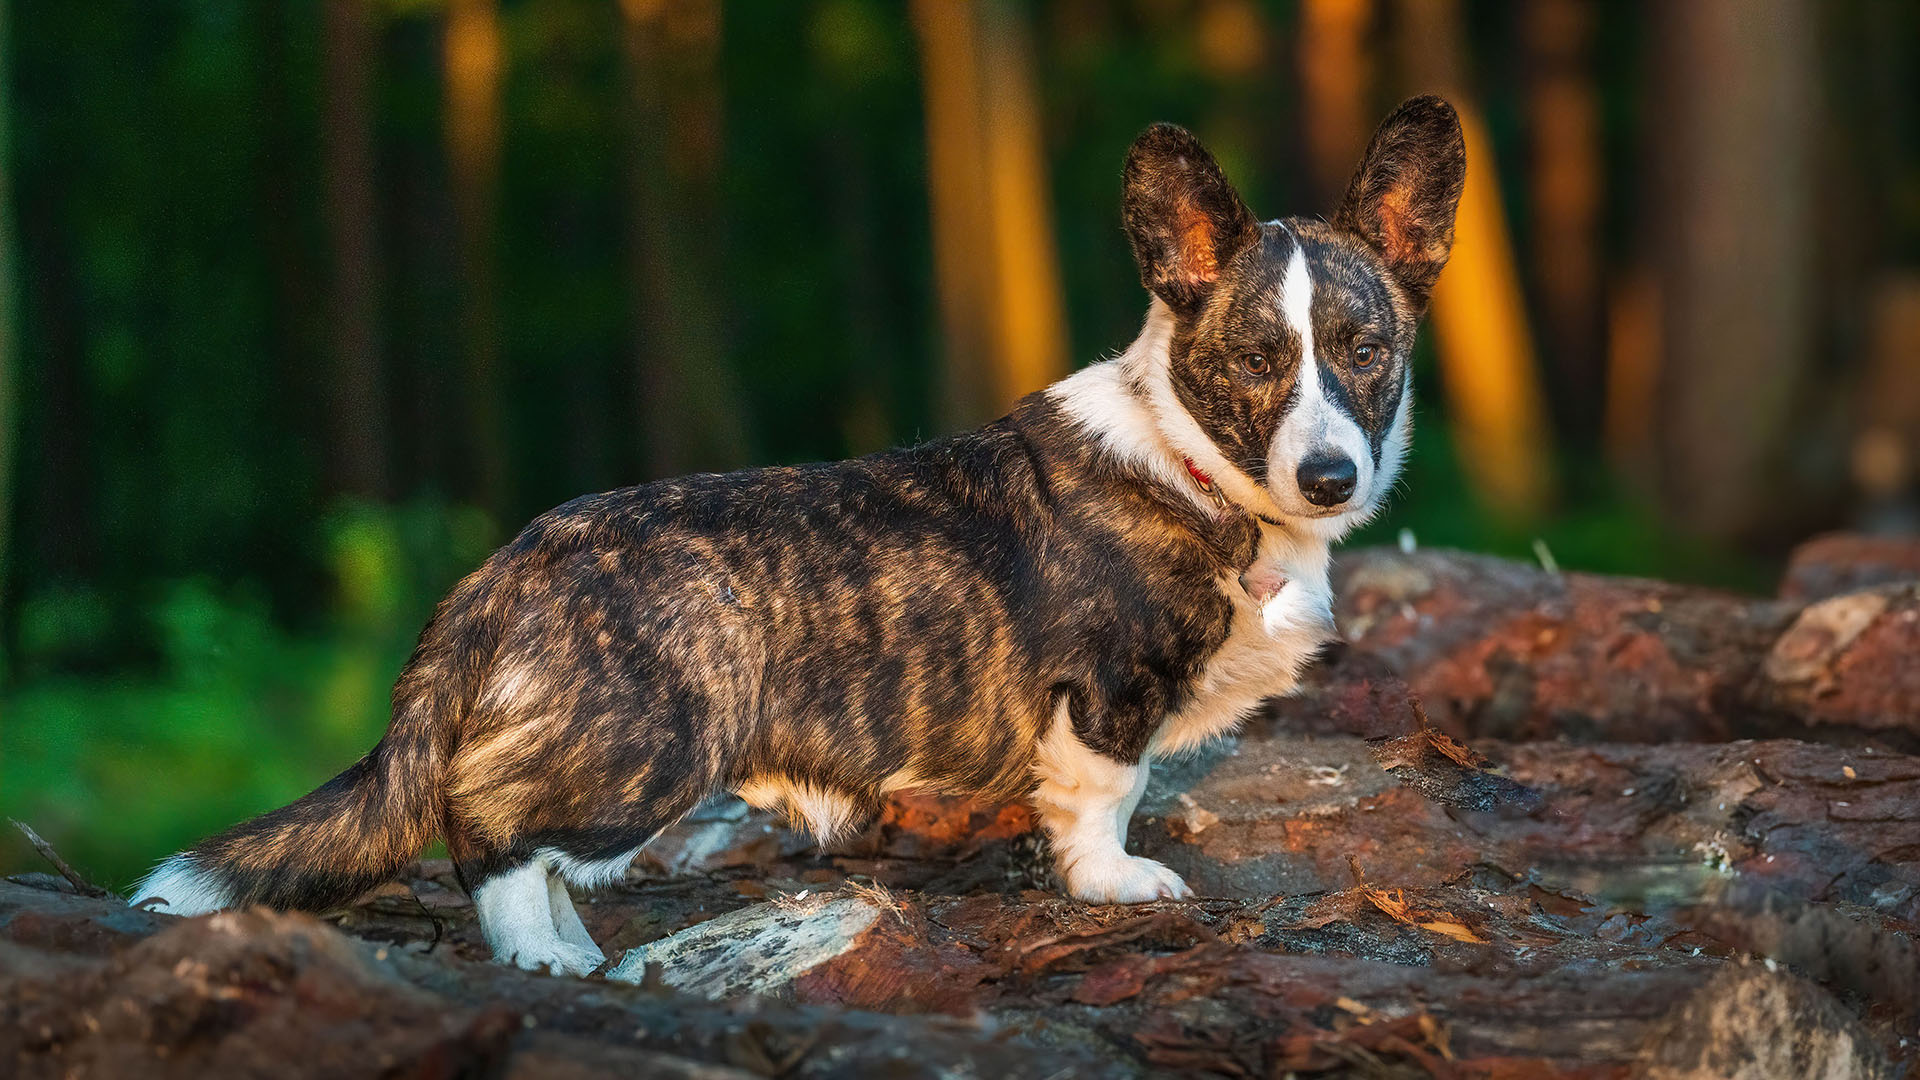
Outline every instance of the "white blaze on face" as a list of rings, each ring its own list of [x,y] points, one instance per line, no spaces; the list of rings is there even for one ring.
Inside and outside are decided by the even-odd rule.
[[[1301,351],[1295,393],[1270,448],[1268,484],[1278,504],[1290,514],[1306,517],[1323,516],[1369,505],[1374,464],[1368,441],[1358,423],[1327,394],[1323,381],[1334,377],[1322,370],[1314,342],[1311,315],[1313,284],[1303,249],[1297,240],[1283,276],[1277,302],[1283,318],[1300,339]],[[1315,456],[1343,456],[1355,462],[1356,480],[1353,496],[1342,506],[1327,508],[1315,506],[1298,490],[1297,473],[1302,461]]]

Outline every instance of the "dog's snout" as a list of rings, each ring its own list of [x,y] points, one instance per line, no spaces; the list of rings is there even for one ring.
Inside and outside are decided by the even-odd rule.
[[[1344,503],[1353,495],[1357,480],[1357,467],[1353,460],[1342,454],[1318,454],[1306,458],[1297,469],[1296,477],[1299,488],[1304,497],[1317,506],[1330,507]]]

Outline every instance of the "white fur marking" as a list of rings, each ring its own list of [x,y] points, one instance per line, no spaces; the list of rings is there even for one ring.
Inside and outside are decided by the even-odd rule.
[[[1108,452],[1123,462],[1141,469],[1158,482],[1186,494],[1197,508],[1211,515],[1216,507],[1198,490],[1173,447],[1164,438],[1150,408],[1127,384],[1129,369],[1124,357],[1095,363],[1052,385],[1047,392],[1064,412],[1096,437]],[[1159,330],[1151,318],[1129,354],[1142,349],[1141,343]]]
[[[533,971],[549,968],[556,974],[585,975],[604,962],[604,955],[595,947],[565,940],[559,927],[565,918],[579,922],[567,898],[567,916],[557,913],[554,893],[550,887],[550,870],[545,861],[537,858],[523,866],[489,879],[475,890],[473,897],[483,934],[497,962]]]
[[[1374,464],[1369,442],[1357,421],[1328,397],[1322,379],[1331,377],[1324,372],[1314,344],[1311,321],[1313,284],[1302,247],[1296,242],[1281,282],[1279,305],[1283,317],[1302,341],[1295,398],[1276,433],[1269,454],[1269,476],[1277,489],[1275,496],[1288,518],[1323,519],[1338,522],[1336,537],[1369,513],[1374,499]],[[1356,466],[1356,483],[1350,500],[1333,508],[1315,506],[1297,488],[1297,472],[1302,462],[1312,456],[1330,454],[1348,457]]]
[[[186,853],[180,853],[168,858],[146,877],[134,891],[130,906],[141,907],[148,899],[161,898],[167,902],[152,904],[149,910],[183,916],[192,916],[220,910],[232,906],[232,896],[215,876],[200,869]]]
[[[1333,632],[1327,546],[1311,536],[1295,536],[1283,530],[1263,526],[1260,544],[1248,575],[1276,574],[1286,581],[1271,598],[1259,599],[1248,594],[1239,576],[1223,575],[1216,584],[1232,606],[1233,618],[1226,641],[1208,660],[1192,685],[1190,697],[1162,723],[1150,750],[1156,757],[1179,753],[1233,730],[1262,701],[1294,690],[1299,674]]]
[[[596,888],[623,880],[634,859],[642,848],[660,834],[657,832],[644,843],[623,853],[601,860],[582,861],[557,848],[541,848],[536,853],[536,859],[546,864],[569,883],[582,888]]]
[[[1155,298],[1139,336],[1121,356],[1089,366],[1047,390],[1064,412],[1100,439],[1103,446],[1118,459],[1142,469],[1157,480],[1187,494],[1197,507],[1210,515],[1217,510],[1188,475],[1183,459],[1190,460],[1211,477],[1228,500],[1250,511],[1276,517],[1284,515],[1265,487],[1228,461],[1177,398],[1172,387],[1169,350],[1175,321],[1170,308]]]
[[[1062,698],[1046,736],[1037,744],[1035,767],[1039,782],[1032,800],[1051,839],[1059,871],[1073,897],[1093,903],[1138,903],[1193,895],[1177,874],[1154,860],[1126,855],[1124,844],[1127,825],[1145,787],[1148,763],[1127,766],[1090,749],[1073,733],[1067,701]]]
[[[1301,344],[1301,361],[1303,365],[1315,361],[1317,354],[1314,347],[1311,319],[1311,308],[1313,285],[1302,247],[1296,240],[1282,279],[1280,302],[1281,313],[1288,324],[1299,337]]]
[[[562,877],[557,874],[549,874],[547,881],[549,900],[549,915],[554,928],[563,942],[599,953],[601,952],[582,922]]]
[[[751,779],[736,789],[736,794],[750,805],[767,810],[783,809],[789,815],[803,822],[810,833],[821,842],[830,841],[844,834],[858,819],[858,811],[851,799],[837,792],[806,782],[797,782],[787,777],[760,777]]]
[[[1365,510],[1368,517],[1376,510],[1397,479],[1409,446],[1411,430],[1411,410],[1412,392],[1411,371],[1409,370],[1403,381],[1401,397],[1395,416],[1382,443],[1380,466],[1374,477],[1371,501]]]

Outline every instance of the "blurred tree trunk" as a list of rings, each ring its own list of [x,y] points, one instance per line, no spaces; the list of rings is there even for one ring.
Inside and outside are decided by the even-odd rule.
[[[383,255],[389,273],[383,322],[394,418],[406,418],[391,429],[394,478],[399,492],[434,491],[466,498],[475,488],[467,473],[468,420],[462,392],[466,362],[462,335],[465,288],[461,280],[461,227],[449,175],[444,116],[437,112],[392,118],[393,131],[380,139]],[[429,19],[393,19],[384,25],[381,53],[388,60],[389,84],[399,92],[409,74],[418,88],[445,81],[445,24]]]
[[[1864,369],[1850,405],[1858,422],[1849,451],[1854,491],[1864,504],[1855,510],[1855,526],[1882,531],[1920,532],[1920,270],[1899,250],[1903,231],[1884,227],[1912,206],[1915,150],[1920,150],[1920,98],[1910,92],[1913,71],[1920,70],[1920,7],[1869,3],[1840,23],[1846,36],[1828,44],[1827,52],[1859,56],[1859,77],[1830,84],[1835,99],[1823,103],[1822,115],[1843,118],[1848,153],[1834,156],[1827,175],[1842,192],[1822,199],[1824,234],[1846,241],[1825,283],[1830,303],[1844,311],[1847,299],[1864,294],[1873,297],[1869,316],[1858,337],[1839,345],[1862,350]]]
[[[722,30],[719,0],[620,0],[631,131],[627,159],[630,279],[634,341],[633,368],[639,407],[642,467],[651,478],[735,467],[749,460],[746,429],[717,312],[719,300],[722,229],[717,198],[724,128],[718,63]]]
[[[496,252],[499,174],[503,135],[501,93],[504,59],[496,0],[449,0],[444,46],[445,131],[458,236],[459,277],[464,300],[461,332],[466,374],[465,386],[468,450],[473,459],[472,481],[478,501],[498,516],[510,506],[500,367],[500,327]]]
[[[887,299],[885,246],[873,219],[876,194],[871,156],[862,133],[837,130],[823,138],[816,167],[834,178],[829,208],[835,229],[849,251],[843,314],[851,357],[841,427],[849,451],[865,454],[889,446],[896,438],[891,420],[895,394],[891,371],[902,351],[897,317]]]
[[[1446,95],[1460,112],[1468,161],[1466,185],[1458,213],[1453,255],[1433,295],[1431,321],[1457,454],[1477,495],[1495,512],[1519,520],[1539,515],[1554,486],[1553,451],[1525,303],[1506,220],[1496,163],[1483,119],[1464,82],[1465,42],[1458,0],[1399,0],[1396,10],[1401,67],[1411,88]]]
[[[60,187],[37,183],[37,197],[18,215],[24,260],[35,272],[22,282],[31,306],[37,348],[44,361],[36,384],[40,439],[34,450],[30,500],[43,525],[32,534],[36,569],[52,578],[83,578],[97,570],[101,562],[95,498],[74,493],[94,492],[95,407],[85,364],[83,315],[79,305],[81,287],[64,231],[70,217]]]
[[[287,118],[297,115],[296,99],[308,89],[295,65],[295,52],[289,45],[299,13],[282,4],[251,5],[252,35],[259,44],[253,67],[259,101],[255,130],[258,221],[271,293],[268,318],[273,379],[287,391],[276,410],[284,441],[275,453],[282,459],[304,460],[310,446],[330,450],[332,408],[315,410],[309,403],[325,399],[333,376],[323,363],[322,337],[327,317],[313,310],[315,297],[320,294],[318,275],[298,207],[304,204],[313,170],[305,158],[303,132]],[[300,469],[301,487],[310,478]]]
[[[10,20],[10,0],[0,0],[0,679],[4,679],[11,665],[7,647],[12,640],[9,595],[12,567],[11,537],[14,518],[14,451],[16,436],[16,373],[20,365],[16,353],[13,228],[15,206],[12,195],[11,120],[13,110]]]
[[[1849,451],[1853,483],[1865,503],[1858,517],[1867,527],[1887,531],[1920,531],[1920,436],[1920,271],[1888,270],[1873,284],[1859,388],[1853,410],[1859,419]]]
[[[1301,80],[1303,137],[1312,180],[1311,205],[1330,209],[1337,204],[1366,146],[1375,117],[1371,94],[1374,87],[1372,58],[1367,41],[1375,19],[1374,0],[1302,0],[1296,54]]]
[[[1527,71],[1526,107],[1531,205],[1530,264],[1539,304],[1543,350],[1553,381],[1556,426],[1564,437],[1588,445],[1598,431],[1603,393],[1599,229],[1603,175],[1598,91],[1594,79],[1592,44],[1596,14],[1592,0],[1534,0],[1520,9]]]
[[[1788,460],[1787,443],[1811,343],[1813,242],[1812,227],[1816,25],[1808,3],[1782,0],[1759,11],[1738,0],[1692,0],[1686,3],[1652,5],[1658,51],[1651,69],[1658,88],[1654,113],[1660,201],[1655,207],[1655,259],[1662,325],[1656,487],[1670,516],[1693,533],[1723,540],[1751,535],[1777,517]]]
[[[1610,283],[1607,305],[1604,443],[1610,468],[1642,499],[1651,499],[1659,461],[1656,433],[1661,355],[1661,298],[1649,260],[1642,254]],[[1652,241],[1651,229],[1644,229],[1648,234],[1637,245],[1643,254]],[[1654,185],[1643,181],[1641,186],[1651,189]]]
[[[371,93],[375,47],[374,14],[367,0],[326,0],[323,6],[322,157],[325,217],[331,260],[328,300],[329,371],[327,400],[326,476],[329,490],[376,499],[390,498],[388,420],[379,307],[383,270],[380,256]]]
[[[1018,398],[1066,374],[1068,351],[1028,28],[1022,12],[1005,0],[967,4],[914,0],[913,17],[921,48],[935,260],[945,347],[944,399],[939,411],[948,427],[964,427],[997,415]]]

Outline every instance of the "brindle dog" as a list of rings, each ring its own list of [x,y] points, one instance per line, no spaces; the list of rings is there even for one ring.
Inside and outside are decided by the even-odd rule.
[[[1177,874],[1122,847],[1150,762],[1228,731],[1263,698],[1285,692],[1331,632],[1327,546],[1378,507],[1394,482],[1409,436],[1410,359],[1417,325],[1449,251],[1466,163],[1454,109],[1432,96],[1405,102],[1378,129],[1334,218],[1257,221],[1197,139],[1169,124],[1149,128],[1132,147],[1124,172],[1124,226],[1152,300],[1142,333],[1126,351],[1030,396],[985,428],[852,461],[689,477],[580,498],[537,518],[442,601],[396,687],[389,731],[363,759],[300,801],[229,829],[162,863],[135,899],[182,915],[245,904],[323,910],[389,878],[437,834],[444,838],[497,960],[579,974],[603,962],[565,890],[618,878],[640,847],[718,789],[788,812],[824,839],[864,822],[900,787],[1033,801],[1071,894],[1095,903],[1187,896]]]

